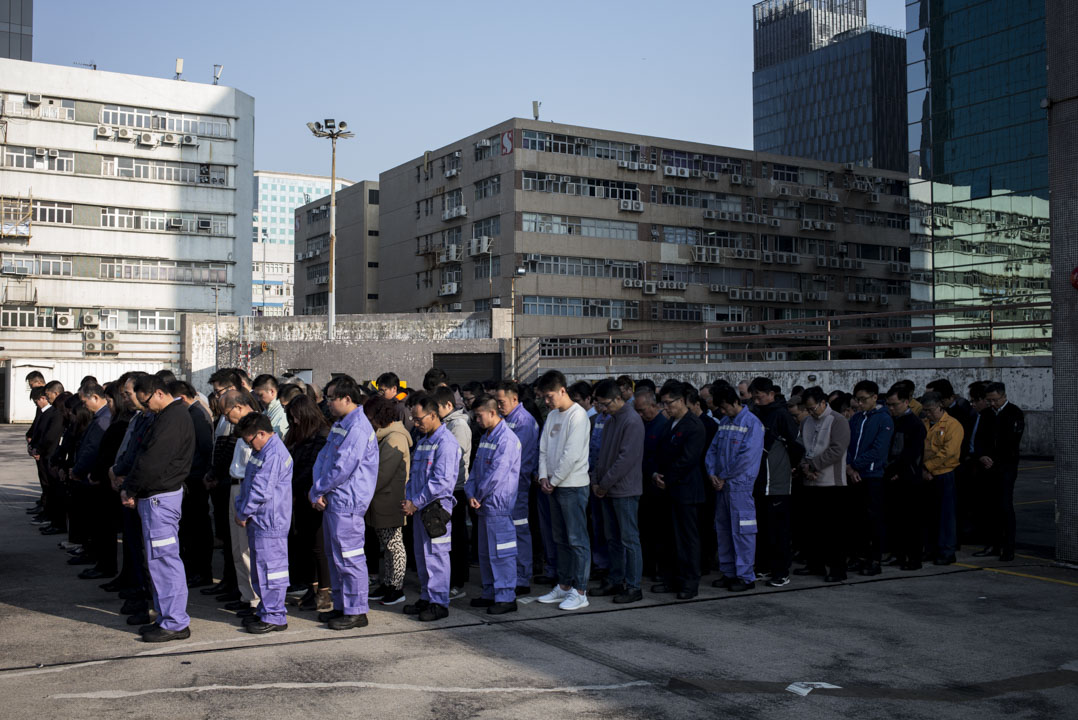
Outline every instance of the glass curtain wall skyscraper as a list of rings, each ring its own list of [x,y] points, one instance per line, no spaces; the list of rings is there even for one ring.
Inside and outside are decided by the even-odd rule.
[[[1046,97],[1046,33],[1044,0],[926,0],[907,3],[907,34],[911,250],[913,300],[923,307],[976,306],[970,310],[925,316],[921,324],[934,327],[935,341],[955,341],[936,348],[937,356],[1050,353],[1049,307],[1027,307],[1049,299],[1050,247],[1047,118],[1040,101]],[[991,331],[986,327],[959,327],[987,323],[1012,322],[1029,324]],[[989,340],[1020,340],[993,346]]]
[[[898,171],[906,170],[905,109],[906,97],[904,32],[867,24],[865,0],[765,0],[754,5],[754,144],[755,150]]]

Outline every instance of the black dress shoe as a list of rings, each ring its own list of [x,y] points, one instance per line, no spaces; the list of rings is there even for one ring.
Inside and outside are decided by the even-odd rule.
[[[933,564],[939,566],[943,566],[950,565],[957,561],[955,555],[948,555],[950,556],[936,558],[933,562]]]
[[[128,625],[144,625],[151,622],[151,618],[148,611],[143,611],[126,617],[126,621]]]
[[[402,610],[403,614],[408,615],[418,615],[429,607],[430,603],[428,600],[419,599],[413,604],[405,605]]]
[[[864,565],[861,569],[859,573],[862,576],[875,576],[882,573],[882,569],[880,563],[872,562]]]
[[[236,601],[229,602],[224,605],[224,609],[231,611],[239,611],[251,607],[250,602],[242,600],[234,600]]]
[[[515,586],[515,595],[518,597],[527,595],[531,593],[531,585],[524,585],[522,586]]]
[[[793,570],[792,574],[800,576],[811,576],[815,575],[820,576],[827,574],[825,570],[806,566],[807,567],[798,568]]]
[[[70,558],[67,560],[67,564],[72,566],[83,565],[93,565],[97,562],[94,557],[84,553]]]
[[[612,602],[616,604],[623,604],[635,602],[642,600],[643,598],[642,592],[640,588],[626,588],[623,592],[612,599]]]
[[[431,603],[423,610],[418,615],[418,620],[422,622],[429,622],[443,619],[449,616],[449,610],[447,606]]]
[[[857,559],[848,562],[846,567],[847,571],[859,571],[864,566],[864,561]]]
[[[828,583],[834,583],[843,582],[847,580],[847,575],[844,573],[840,575],[836,574],[828,574],[824,577],[824,581]]]
[[[128,587],[119,591],[118,598],[125,600],[145,600],[145,591],[141,588],[136,588]]]
[[[236,616],[240,618],[246,618],[255,616],[257,610],[253,607],[249,606],[236,612]]]
[[[340,610],[334,609],[328,611],[320,612],[317,617],[318,622],[326,623],[336,618],[342,617],[345,614]]]
[[[624,585],[620,583],[616,584],[604,581],[597,590],[589,592],[590,596],[604,597],[617,595],[624,591]]]
[[[727,588],[731,592],[742,592],[756,588],[755,587],[755,582],[746,582],[740,579],[739,579]]]
[[[262,621],[260,617],[256,614],[251,615],[243,617],[241,621],[241,626],[245,627],[253,623],[260,622]]]
[[[209,585],[213,582],[211,577],[199,574],[194,576],[193,576],[187,580],[187,588],[194,588]]]
[[[894,554],[890,554],[890,555],[882,560],[882,565],[889,566],[897,566],[901,564],[901,558]]]
[[[1001,551],[999,558],[1000,560],[1006,562],[1012,561],[1015,559],[1015,555],[1013,551]]]
[[[114,573],[108,572],[103,572],[94,568],[89,568],[82,571],[78,575],[78,579],[99,579],[107,577],[111,577]]]
[[[972,557],[988,557],[995,556],[999,554],[999,550],[996,548],[991,546],[987,546],[982,549],[978,551],[972,553]]]
[[[120,612],[124,615],[135,615],[147,611],[148,607],[148,602],[144,599],[129,599],[122,605]]]
[[[118,592],[124,589],[124,584],[117,580],[112,580],[102,584],[98,586],[107,592]]]
[[[469,602],[470,607],[477,608],[488,608],[492,607],[496,604],[494,600],[486,598],[478,597],[480,598],[474,598]]]
[[[496,615],[504,614],[518,611],[518,606],[515,600],[510,602],[497,602],[487,608],[487,614]]]
[[[42,535],[53,535],[64,534],[68,531],[54,526],[48,526],[50,527],[43,527],[40,531]]]
[[[677,600],[690,600],[696,597],[699,591],[696,590],[681,590],[676,595]]]
[[[168,631],[160,627],[149,631],[142,635],[142,641],[152,643],[158,643],[176,640],[188,639],[190,636],[190,631],[189,627],[183,629],[178,631]]]
[[[160,626],[155,622],[140,626],[138,630],[139,635],[144,635],[149,632],[158,629]]]
[[[661,594],[673,593],[677,591],[664,583],[659,583],[654,585],[649,590],[654,593]]]
[[[235,587],[229,585],[223,580],[208,587],[201,589],[200,593],[204,595],[217,595],[230,592],[235,591]]]
[[[232,591],[221,594],[215,597],[216,602],[232,602],[240,600],[242,596],[238,590],[232,590]]]
[[[366,614],[350,615],[346,615],[342,613],[339,617],[334,618],[328,622],[328,627],[333,630],[345,630],[365,627],[369,624]]]
[[[737,579],[725,576],[723,576],[713,581],[711,586],[715,588],[728,589]]]
[[[258,621],[253,623],[247,624],[245,628],[248,633],[255,634],[265,634],[278,631],[285,631],[288,627],[287,623],[281,624],[274,624]]]

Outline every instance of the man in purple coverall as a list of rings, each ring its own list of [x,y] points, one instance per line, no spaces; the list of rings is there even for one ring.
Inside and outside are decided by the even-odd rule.
[[[341,375],[327,387],[326,397],[332,415],[338,419],[332,427],[325,445],[316,459],[309,498],[314,508],[324,512],[323,528],[329,563],[334,609],[320,614],[318,619],[336,631],[365,627],[368,623],[368,571],[364,556],[365,536],[364,517],[376,487],[379,461],[379,450],[375,433],[360,404],[361,390],[352,377]]]
[[[517,611],[516,586],[518,580],[518,565],[519,538],[512,519],[518,497],[521,457],[521,442],[499,415],[497,401],[488,394],[475,399],[472,408],[478,425],[484,430],[465,490],[470,504],[478,513],[479,557],[483,588],[481,597],[471,600],[471,607],[487,607],[487,614],[501,614]]]
[[[288,536],[292,513],[292,459],[283,442],[275,432],[270,417],[252,412],[244,417],[237,426],[236,432],[254,451],[247,464],[241,488],[236,500],[236,524],[246,528],[251,555],[251,573],[254,590],[260,601],[256,614],[244,618],[243,623],[248,633],[259,634],[288,629],[285,596],[289,581],[288,561]]]
[[[518,486],[511,516],[517,539],[516,568],[516,595],[528,594],[531,590],[533,563],[532,534],[529,525],[529,497],[537,476],[539,444],[539,427],[535,419],[519,402],[519,387],[516,382],[506,381],[501,383],[495,393],[499,412],[521,443],[521,451]]]
[[[721,412],[716,433],[705,457],[707,472],[716,491],[716,517],[719,563],[723,576],[712,585],[734,591],[744,591],[755,587],[754,559],[757,527],[756,512],[752,491],[758,474],[763,450],[764,430],[760,420],[742,404],[733,386],[716,384],[713,388],[713,398]]]
[[[402,503],[402,512],[412,517],[415,561],[421,587],[420,600],[403,608],[404,614],[417,615],[420,621],[434,621],[448,616],[452,522],[447,519],[445,532],[437,537],[431,537],[423,521],[422,512],[433,503],[439,503],[447,513],[451,513],[454,503],[453,492],[458,478],[461,447],[447,427],[442,424],[437,411],[437,404],[433,396],[425,395],[416,400],[412,413],[414,425],[422,434],[417,442],[411,466],[411,474],[405,490],[406,499]]]

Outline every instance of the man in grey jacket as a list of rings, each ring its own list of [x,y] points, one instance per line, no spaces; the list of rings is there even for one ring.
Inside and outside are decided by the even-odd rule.
[[[593,403],[609,417],[603,430],[601,444],[595,465],[590,469],[592,490],[600,505],[610,557],[610,573],[598,590],[591,593],[595,596],[613,596],[613,603],[629,603],[641,600],[642,559],[638,523],[638,505],[642,489],[642,467],[644,444],[644,423],[632,406],[626,403],[615,380],[607,379],[599,382],[593,389]]]
[[[463,586],[470,580],[470,546],[467,524],[468,501],[464,488],[468,476],[472,445],[472,431],[468,416],[464,410],[456,408],[454,392],[446,386],[440,386],[433,391],[439,417],[457,441],[461,448],[458,477],[454,493],[456,500],[453,509],[453,536],[450,553],[450,601],[464,596]]]

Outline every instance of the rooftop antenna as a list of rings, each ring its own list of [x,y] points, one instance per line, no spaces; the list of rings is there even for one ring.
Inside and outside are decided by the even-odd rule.
[[[177,58],[175,65],[175,75],[174,79],[180,80],[183,72],[183,66],[184,62],[183,58]]]
[[[533,117],[536,121],[539,120],[539,109],[541,106],[541,101],[535,100],[531,102],[532,104]]]
[[[223,71],[223,65],[214,64],[214,70],[213,85],[217,85],[219,81],[221,74]]]
[[[92,60],[88,62],[73,62],[73,65],[88,68],[93,70],[97,70],[97,65],[95,61]]]

